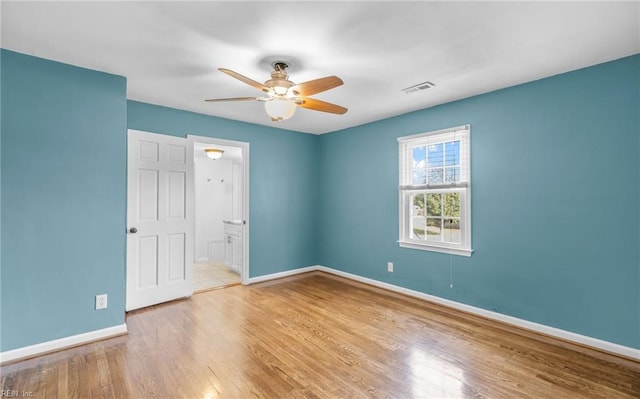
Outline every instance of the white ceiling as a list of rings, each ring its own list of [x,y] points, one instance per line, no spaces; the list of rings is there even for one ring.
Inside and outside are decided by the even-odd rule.
[[[232,119],[310,133],[323,133],[346,128],[634,54],[640,52],[640,2],[412,2],[203,2],[13,2],[1,1],[1,47],[19,52],[125,76],[129,99],[152,103]],[[271,60],[282,57],[294,63],[289,78],[297,83],[334,74],[341,77],[345,85],[312,97],[350,108],[344,116],[301,109],[289,120],[276,123],[269,121],[261,102],[205,103],[204,98],[259,96],[260,92],[218,71],[219,67],[229,68],[260,82],[268,79]],[[401,89],[425,81],[436,83],[434,88],[406,95]]]

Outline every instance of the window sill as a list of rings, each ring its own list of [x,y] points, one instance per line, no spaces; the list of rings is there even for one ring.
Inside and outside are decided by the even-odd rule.
[[[402,241],[398,241],[399,246],[404,248],[408,248],[426,251],[436,252],[449,254],[468,257],[471,257],[473,251],[472,249],[452,248],[433,245],[420,244],[412,242]]]

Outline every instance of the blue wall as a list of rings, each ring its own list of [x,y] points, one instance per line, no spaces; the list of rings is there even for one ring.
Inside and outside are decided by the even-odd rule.
[[[126,83],[124,78],[62,64],[3,50],[2,55],[2,236],[1,351],[8,350],[124,323],[125,228],[126,220],[126,128],[131,128],[185,137],[191,134],[250,142],[250,244],[251,277],[317,264],[318,154],[316,136],[238,122],[126,100]],[[109,293],[109,309],[99,312],[93,311],[94,296],[99,293]]]
[[[322,136],[320,140],[320,264],[452,300],[631,347],[640,348],[640,262],[638,249],[640,241],[640,160],[640,55],[635,56]],[[469,258],[401,248],[395,243],[398,238],[398,154],[397,137],[461,125],[471,123],[472,179],[472,242],[475,253]],[[394,274],[386,272],[386,261],[394,261]]]
[[[2,254],[0,350],[4,351],[124,323],[124,286],[126,179],[126,80],[122,77],[101,73],[2,50],[1,103],[1,160]],[[99,312],[94,310],[94,295],[106,292],[109,296],[109,308]]]
[[[640,157],[640,55],[322,136],[302,134],[126,100],[126,79],[2,50],[1,55],[1,242],[0,351],[4,351],[124,323],[126,184],[126,127],[182,137],[190,134],[249,142],[251,146],[250,235],[251,277],[318,264],[623,345],[640,348]],[[469,258],[398,248],[397,137],[469,123],[472,127],[473,245],[476,252]],[[109,293],[109,310],[93,311],[93,296],[98,293]],[[386,261],[395,262],[395,273],[386,273]]]
[[[274,273],[317,264],[317,224],[319,201],[318,179],[319,175],[318,163],[317,136],[229,120],[133,101],[128,101],[128,128],[185,137],[189,134],[241,141],[250,143],[250,277]]]

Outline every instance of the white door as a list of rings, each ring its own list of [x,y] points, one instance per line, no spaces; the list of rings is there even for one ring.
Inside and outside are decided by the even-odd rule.
[[[191,296],[193,292],[193,183],[193,157],[186,139],[133,130],[128,130],[127,230],[127,261],[126,306],[127,311],[179,298]]]

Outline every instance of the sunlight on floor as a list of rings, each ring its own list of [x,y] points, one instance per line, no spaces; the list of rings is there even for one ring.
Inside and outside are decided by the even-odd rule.
[[[464,379],[464,372],[459,368],[449,362],[437,358],[419,349],[413,349],[409,358],[412,374],[412,389],[415,397],[459,398],[464,396],[462,391]]]

